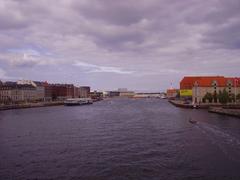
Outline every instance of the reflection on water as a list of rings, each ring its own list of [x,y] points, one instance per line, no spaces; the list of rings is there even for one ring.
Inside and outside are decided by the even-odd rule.
[[[203,179],[240,179],[240,120],[235,118],[211,114],[204,110],[179,109],[169,104],[166,100],[156,99],[108,99],[89,106],[66,107],[62,106],[6,111],[0,112],[0,179],[47,179],[120,179]],[[188,121],[190,117],[198,121],[198,124],[192,124]]]

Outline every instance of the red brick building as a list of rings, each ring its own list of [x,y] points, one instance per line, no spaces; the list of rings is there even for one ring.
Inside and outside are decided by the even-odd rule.
[[[50,100],[48,101],[55,100],[63,100],[69,98],[73,98],[74,96],[74,85],[72,84],[49,84],[46,82],[44,83],[45,93],[45,100]]]
[[[176,98],[178,94],[179,90],[177,89],[167,89],[167,93],[165,94],[167,94],[167,98]]]

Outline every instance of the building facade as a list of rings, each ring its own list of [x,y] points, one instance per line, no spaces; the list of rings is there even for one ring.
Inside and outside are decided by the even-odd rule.
[[[90,92],[90,98],[94,101],[99,101],[103,99],[103,92],[99,92],[95,91],[94,92]]]
[[[80,86],[79,89],[79,97],[82,98],[88,98],[90,95],[90,87],[88,86]]]
[[[74,98],[74,85],[72,84],[52,84],[50,85],[51,87],[51,92],[52,100],[64,100],[68,98]]]
[[[34,82],[36,89],[36,97],[37,101],[45,101],[45,88],[44,84],[45,82],[34,81]]]
[[[52,96],[53,92],[53,88],[52,88],[51,84],[47,83],[49,82],[45,82],[43,83],[44,89],[44,100],[47,101],[52,101],[53,97]]]
[[[134,97],[135,93],[134,91],[120,91],[120,92],[119,96],[122,97],[128,97],[129,98]]]
[[[203,77],[199,76],[200,77],[184,77],[180,84],[180,94],[182,97],[191,96],[192,102],[197,104],[200,103],[208,102],[209,101],[206,97],[207,93],[211,95],[213,100],[211,101],[214,103],[219,103],[219,101],[218,94],[224,91],[226,91],[230,99],[235,100],[238,94],[240,94],[240,78],[227,77],[221,76],[207,76]]]
[[[107,96],[112,97],[119,97],[120,96],[120,92],[118,91],[108,91],[107,94]]]
[[[167,98],[172,99],[172,98],[176,98],[178,94],[179,90],[177,89],[167,89],[167,90],[166,94]]]
[[[33,85],[20,84],[14,83],[16,84],[4,84],[1,86],[0,87],[0,99],[1,103],[5,104],[12,103],[29,102],[33,102],[37,100],[36,97],[36,87],[32,86]]]

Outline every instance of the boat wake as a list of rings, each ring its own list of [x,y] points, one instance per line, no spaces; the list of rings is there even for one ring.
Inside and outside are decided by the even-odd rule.
[[[204,123],[198,123],[197,128],[210,139],[211,143],[217,146],[230,160],[240,163],[240,140],[232,135],[219,128],[215,126]]]

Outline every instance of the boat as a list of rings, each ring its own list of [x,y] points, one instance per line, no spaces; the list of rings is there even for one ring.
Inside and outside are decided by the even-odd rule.
[[[189,122],[193,124],[197,124],[197,121],[190,118],[189,121]]]
[[[83,105],[92,104],[93,102],[94,101],[90,98],[69,98],[71,99],[67,99],[64,101],[64,105],[67,106],[72,106]]]
[[[166,95],[161,95],[160,98],[163,99],[167,99]]]

